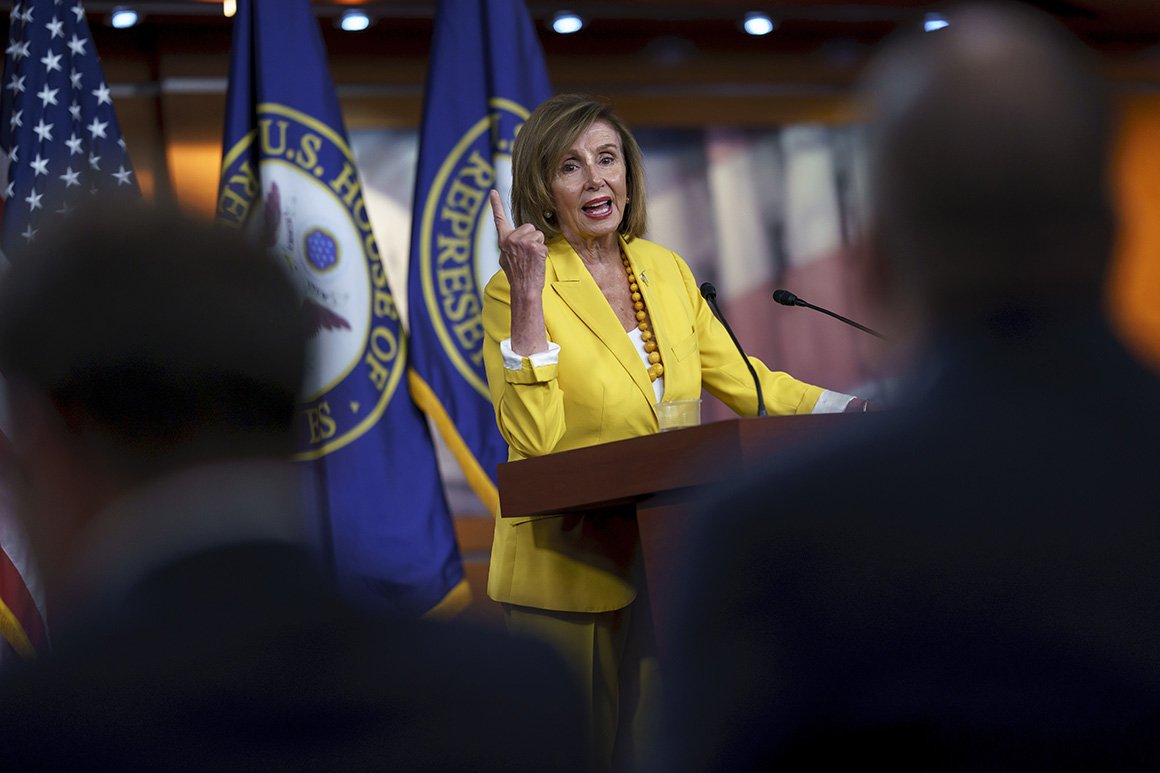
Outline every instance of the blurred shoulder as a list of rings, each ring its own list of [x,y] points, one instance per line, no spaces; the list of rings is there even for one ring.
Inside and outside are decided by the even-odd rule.
[[[219,642],[148,641],[127,645],[129,631],[89,640],[89,653],[74,646],[0,675],[0,747],[16,769],[230,769],[272,747],[282,751],[308,747],[319,768],[527,771],[544,769],[544,759],[556,762],[551,769],[581,771],[583,752],[573,730],[583,724],[582,702],[560,657],[545,644],[464,623],[398,620],[337,604],[307,608],[305,620],[289,631],[267,624]],[[341,720],[315,723],[279,722],[276,717],[321,717]],[[304,769],[309,766],[271,764],[260,769]],[[512,749],[501,757],[495,749]]]
[[[829,517],[844,519],[876,508],[888,498],[867,496],[896,486],[913,485],[911,476],[932,461],[923,457],[941,444],[931,437],[936,434],[913,410],[896,410],[867,415],[853,413],[844,425],[804,441],[790,451],[779,453],[736,473],[708,504],[718,525],[724,521],[731,526],[758,530],[779,529],[800,520],[802,529],[828,528],[825,522]],[[770,511],[776,512],[777,518],[769,518]]]

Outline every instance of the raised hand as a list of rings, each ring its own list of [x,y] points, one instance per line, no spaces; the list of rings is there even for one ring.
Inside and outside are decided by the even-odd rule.
[[[515,228],[508,222],[499,192],[493,189],[489,195],[500,248],[499,264],[507,277],[514,297],[517,293],[523,294],[542,291],[545,279],[545,264],[548,251],[545,242],[544,234],[528,223]]]
[[[511,344],[514,352],[524,355],[548,350],[542,303],[547,253],[544,234],[528,223],[513,229],[507,219],[499,193],[493,189],[489,194],[500,247],[500,266],[508,279],[511,295]]]

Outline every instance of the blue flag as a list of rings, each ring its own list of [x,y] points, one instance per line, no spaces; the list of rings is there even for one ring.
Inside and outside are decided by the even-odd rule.
[[[409,397],[406,377],[408,347],[369,219],[353,155],[350,151],[319,28],[308,0],[242,0],[235,21],[218,212],[219,222],[244,230],[272,251],[296,280],[302,294],[302,314],[310,344],[310,358],[300,415],[301,440],[297,457],[307,474],[307,505],[318,512],[321,542],[341,583],[356,597],[405,615],[452,611],[470,599],[425,419]]]
[[[496,466],[507,459],[507,447],[497,428],[483,364],[482,288],[498,268],[498,245],[488,201],[489,188],[498,187],[506,202],[510,198],[511,148],[516,133],[533,108],[552,95],[539,42],[522,0],[439,0],[419,150],[408,281],[408,301],[413,357],[412,391],[417,402],[431,418],[459,462],[475,492],[493,513],[497,508]]]
[[[122,194],[135,199],[140,194],[114,111],[111,97],[80,0],[25,0],[15,3],[10,13],[9,43],[6,49],[0,115],[0,197],[4,202],[0,244],[9,255],[33,241],[51,218],[64,215],[90,197]]]

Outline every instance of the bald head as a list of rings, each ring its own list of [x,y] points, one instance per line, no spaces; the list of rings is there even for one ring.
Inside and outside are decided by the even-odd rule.
[[[894,290],[916,297],[927,313],[937,318],[973,315],[1003,305],[1049,306],[1099,297],[1112,236],[1112,219],[1106,175],[1111,128],[1103,87],[1089,68],[1087,52],[1051,20],[1022,6],[965,6],[949,14],[952,26],[936,33],[910,37],[888,46],[870,73],[867,91],[872,101],[872,190],[881,248],[891,263]]]

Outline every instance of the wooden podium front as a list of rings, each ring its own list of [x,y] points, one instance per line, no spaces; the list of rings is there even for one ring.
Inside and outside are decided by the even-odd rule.
[[[710,485],[728,480],[748,465],[822,435],[851,420],[856,414],[824,414],[735,419],[501,464],[497,470],[502,517],[521,517],[562,513],[581,513],[598,517],[602,513],[635,511],[639,528],[649,596],[659,643],[664,650],[663,635],[677,586],[678,552],[683,547],[691,516]]]

